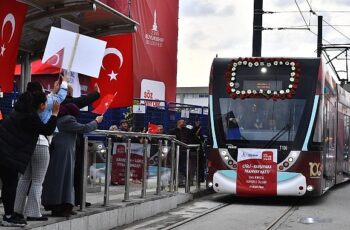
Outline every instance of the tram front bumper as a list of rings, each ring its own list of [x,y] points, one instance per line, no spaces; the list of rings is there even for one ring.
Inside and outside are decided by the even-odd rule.
[[[306,178],[301,173],[287,172],[277,172],[277,196],[303,196],[306,192]],[[215,172],[213,178],[213,190],[219,193],[237,194],[236,186],[237,182],[237,170],[220,170]],[[254,193],[246,195],[254,196]]]

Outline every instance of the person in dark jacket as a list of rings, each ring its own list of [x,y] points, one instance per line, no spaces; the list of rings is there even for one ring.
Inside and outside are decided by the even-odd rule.
[[[80,205],[80,202],[83,195],[81,186],[82,174],[84,155],[84,141],[83,134],[78,134],[77,136],[76,145],[76,149],[75,158],[76,156],[74,171],[74,181],[75,201],[75,205]],[[62,103],[63,104],[72,103],[76,105],[81,109],[91,104],[100,98],[100,90],[98,84],[94,84],[94,92],[75,98],[73,98],[73,89],[69,84],[68,86],[68,90],[66,98]],[[91,206],[91,203],[87,202],[86,203],[86,207]]]
[[[181,119],[177,121],[177,126],[168,133],[171,135],[175,135],[177,140],[178,140],[186,144],[191,144],[192,138],[192,134],[191,130],[186,127],[186,123],[185,120]],[[182,147],[180,148],[179,163],[179,185],[182,186],[185,184],[186,168],[186,149]]]
[[[65,99],[62,103],[63,104],[73,103],[73,104],[77,105],[78,108],[83,108],[91,104],[98,99],[99,99],[100,95],[100,90],[98,85],[96,83],[94,86],[94,92],[90,93],[86,95],[82,95],[82,96],[74,98],[73,95],[73,90],[72,86],[68,85],[67,91],[67,95]]]
[[[49,219],[41,214],[41,205],[40,200],[42,188],[42,184],[44,180],[48,165],[50,156],[49,151],[49,137],[40,134],[36,146],[26,170],[19,180],[17,188],[14,209],[15,212],[26,217],[26,221],[45,221]],[[59,80],[55,81],[53,91],[47,97],[47,105],[45,110],[39,113],[40,118],[43,123],[47,123],[51,115],[54,102],[62,103],[67,94],[67,82],[69,78],[68,76],[63,76],[61,84]],[[29,82],[27,85],[27,92],[44,92],[42,85],[38,82]]]
[[[18,173],[24,173],[30,161],[38,139],[39,134],[46,135],[51,135],[54,131],[56,127],[56,119],[59,109],[59,104],[55,102],[53,105],[53,110],[51,116],[46,124],[42,122],[38,114],[40,112],[46,109],[47,105],[47,100],[46,95],[42,92],[31,93],[27,92],[20,95],[19,100],[15,103],[14,110],[10,114],[0,125],[0,177],[3,183],[2,196],[4,206],[5,214],[1,223],[4,226],[24,226],[26,222],[23,217],[14,212],[14,205],[17,185],[18,183]]]

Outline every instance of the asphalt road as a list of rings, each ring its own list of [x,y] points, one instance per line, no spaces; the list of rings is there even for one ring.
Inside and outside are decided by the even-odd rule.
[[[306,197],[299,198],[295,197],[255,198],[240,198],[229,195],[214,194],[195,200],[167,213],[125,226],[121,229],[182,229],[199,230],[210,229],[219,230],[223,229],[266,230],[292,230],[296,229],[315,230],[350,230],[350,183],[344,183],[330,190],[321,197],[314,198]]]

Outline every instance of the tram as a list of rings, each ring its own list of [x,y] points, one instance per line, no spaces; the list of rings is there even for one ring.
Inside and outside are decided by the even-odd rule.
[[[208,151],[208,178],[209,184],[216,192],[234,194],[238,196],[320,196],[336,184],[349,180],[350,176],[349,141],[350,119],[350,94],[335,81],[324,62],[319,58],[251,58],[214,58],[211,69],[209,91],[209,107],[211,146]]]

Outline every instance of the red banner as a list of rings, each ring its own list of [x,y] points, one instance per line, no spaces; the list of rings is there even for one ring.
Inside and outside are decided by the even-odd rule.
[[[125,143],[115,143],[113,149],[112,165],[111,182],[114,184],[125,184],[125,166],[127,146]],[[142,178],[143,168],[142,170],[143,160],[143,144],[138,144],[132,143],[131,146],[130,169],[130,179],[135,182],[140,182]],[[148,145],[148,153],[150,152],[150,148]]]
[[[147,99],[154,99],[170,101],[176,101],[176,87],[177,65],[177,52],[178,30],[178,18],[179,0],[140,0],[132,2],[132,15],[134,20],[141,24],[138,27],[137,32],[133,34],[133,47],[134,63],[136,63],[133,68],[134,72],[134,98],[147,98],[143,95],[152,95],[152,98],[148,97]]]
[[[97,82],[100,88],[101,96],[99,100],[94,103],[95,108],[99,105],[104,97],[109,94],[116,95],[113,101],[108,108],[114,108],[130,106],[133,104],[133,91],[132,68],[132,40],[131,34],[126,34],[124,35],[115,35],[98,38],[102,40],[107,41],[107,45],[99,77],[98,79],[91,79],[91,88]]]
[[[242,148],[238,150],[237,178],[236,186],[237,195],[244,196],[273,196],[277,195],[277,150],[273,149],[246,149]]]
[[[22,29],[27,10],[27,6],[25,4],[12,0],[1,0],[0,3],[0,61],[1,76],[0,77],[0,84],[4,92],[11,92],[13,89],[14,72],[17,58],[17,53],[21,36]]]

